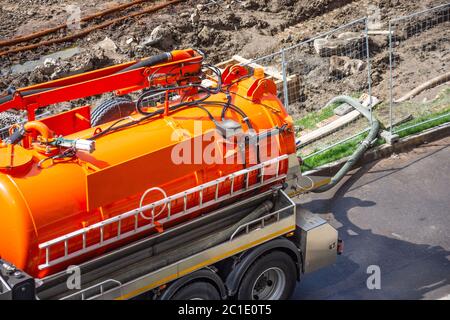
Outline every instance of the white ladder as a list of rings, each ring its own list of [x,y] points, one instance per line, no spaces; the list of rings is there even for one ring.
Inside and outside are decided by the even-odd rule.
[[[284,173],[280,173],[280,164],[288,159],[288,155],[282,155],[246,169],[241,170],[228,175],[154,202],[113,217],[45,242],[39,245],[40,252],[45,255],[45,262],[37,267],[41,270],[63,262],[119,241],[142,232],[156,227],[171,219],[172,216],[181,217],[192,213],[200,209],[206,208],[226,200],[284,179],[287,175]],[[151,210],[153,218],[155,209],[161,206],[167,206],[167,217],[155,221],[150,218],[149,223],[139,226],[139,215],[145,211]],[[115,236],[111,236],[107,239],[104,238],[104,231],[106,227],[117,225],[117,232]],[[182,210],[176,213],[172,212],[172,202],[183,199],[184,206]],[[215,188],[215,196],[210,201],[204,201],[204,190],[209,188]],[[134,218],[134,227],[130,230],[123,232],[122,227],[124,220]],[[58,245],[64,246],[63,254],[51,258],[51,248]],[[220,185],[229,181],[231,185],[229,193],[219,196]],[[99,241],[94,243],[87,243],[87,235],[94,232],[98,232],[99,236]],[[244,177],[245,185],[243,188],[236,190],[234,183],[237,177]],[[188,208],[188,196],[197,195],[199,200],[197,205]],[[81,248],[73,250],[69,250],[70,241],[75,239],[82,242]],[[259,179],[254,183],[250,184],[249,178],[252,173],[257,173]],[[267,174],[266,169],[275,166],[275,169]],[[265,179],[265,175],[270,176],[270,178]],[[287,163],[285,167],[287,172]]]

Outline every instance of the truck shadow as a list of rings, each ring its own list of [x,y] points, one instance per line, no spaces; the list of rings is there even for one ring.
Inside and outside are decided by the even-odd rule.
[[[344,240],[345,246],[343,255],[338,256],[335,264],[310,274],[306,274],[297,287],[292,299],[422,299],[442,297],[448,293],[450,285],[450,252],[439,246],[412,243],[404,240],[373,233],[371,229],[363,229],[351,221],[348,214],[351,209],[358,208],[362,210],[376,205],[376,202],[364,200],[348,195],[355,183],[378,162],[374,162],[364,166],[353,173],[345,182],[340,184],[335,193],[331,191],[321,195],[313,195],[309,202],[302,203],[302,207],[319,214],[324,218],[329,220],[339,231],[340,238]],[[381,288],[370,290],[366,284],[371,273],[366,270],[371,265],[379,266],[381,277]],[[392,174],[391,170],[385,174]]]

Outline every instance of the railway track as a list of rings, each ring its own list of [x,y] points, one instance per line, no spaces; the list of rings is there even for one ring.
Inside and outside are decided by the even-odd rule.
[[[97,30],[103,29],[112,25],[117,24],[132,18],[137,18],[146,14],[154,13],[170,6],[187,1],[185,0],[180,0],[158,1],[142,8],[138,6],[150,1],[148,0],[136,0],[81,18],[81,23],[86,24],[97,19],[110,15],[119,13],[119,16],[90,26],[86,26],[82,29],[76,32],[61,36],[52,36],[57,33],[68,29],[67,24],[63,24],[50,28],[7,40],[0,41],[0,57],[6,56],[22,52],[35,50],[45,46],[49,46],[55,44],[71,42],[84,37]],[[35,43],[25,44],[48,36],[52,38]],[[135,6],[137,9],[125,14],[120,15],[120,13]],[[25,43],[24,46],[19,44]]]

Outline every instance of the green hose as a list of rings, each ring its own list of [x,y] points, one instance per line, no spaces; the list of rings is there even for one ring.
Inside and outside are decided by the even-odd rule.
[[[371,112],[366,108],[362,106],[360,102],[351,97],[342,95],[343,96],[338,96],[329,101],[325,107],[337,102],[343,103],[347,103],[353,107],[358,111],[365,117],[366,117],[371,125],[371,128],[367,137],[361,143],[356,150],[343,166],[331,179],[330,183],[318,188],[310,191],[317,193],[328,191],[336,185],[348,172],[353,166],[363,155],[375,139],[377,138],[380,127],[379,121],[375,118],[373,118]]]

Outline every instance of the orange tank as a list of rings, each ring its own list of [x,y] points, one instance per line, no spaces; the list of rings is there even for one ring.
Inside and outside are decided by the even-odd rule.
[[[0,255],[31,275],[40,278],[64,269],[69,265],[79,263],[129,242],[156,232],[162,232],[170,226],[195,217],[209,208],[200,209],[178,219],[176,213],[181,211],[184,205],[191,206],[199,201],[198,196],[192,195],[185,205],[182,200],[171,203],[173,219],[163,224],[157,223],[169,214],[167,206],[152,222],[140,215],[137,223],[141,225],[152,223],[154,227],[118,242],[114,242],[68,260],[44,267],[48,258],[55,259],[66,253],[83,247],[83,239],[74,239],[68,244],[61,243],[52,247],[47,258],[45,250],[39,248],[40,244],[138,208],[144,192],[150,188],[159,187],[169,196],[257,164],[252,152],[252,142],[243,150],[234,138],[226,139],[216,130],[217,124],[209,118],[205,110],[197,107],[186,107],[101,136],[95,142],[95,150],[91,153],[79,151],[72,157],[56,160],[46,160],[54,150],[42,149],[42,140],[49,139],[46,127],[51,133],[54,123],[64,120],[68,126],[60,130],[68,140],[87,139],[111,126],[115,121],[92,128],[88,125],[74,126],[81,130],[68,130],[69,121],[84,121],[89,117],[88,108],[75,109],[67,113],[36,122],[27,129],[34,138],[28,145],[24,140],[22,146],[2,144],[0,151]],[[257,134],[276,128],[283,128],[277,134],[261,139],[259,153],[270,142],[270,151],[258,161],[263,161],[278,155],[287,155],[295,153],[295,141],[292,121],[275,94],[273,81],[262,81],[260,71],[248,77],[229,87],[232,103],[240,108],[247,116]],[[223,92],[212,94],[206,101],[211,103],[204,106],[214,118],[220,120],[223,106],[214,102],[227,102],[227,95]],[[87,233],[85,243],[92,244],[116,236],[118,226],[108,225],[99,236],[97,232]],[[242,133],[248,133],[249,129],[241,115],[232,110],[227,110],[226,118],[242,125]],[[153,190],[145,196],[145,204],[151,203],[162,198],[162,193]],[[121,222],[121,233],[132,229],[136,222],[133,218]],[[119,123],[123,124],[145,116],[136,112]],[[242,177],[233,182],[235,190],[242,188],[246,182]],[[219,192],[225,194],[231,187],[230,182],[221,184]],[[286,159],[280,163],[280,172],[287,172],[288,163]],[[214,194],[215,190],[206,190],[203,196],[205,201]],[[215,161],[206,160],[205,150],[213,150],[210,154]],[[253,182],[258,179],[256,172],[248,178]],[[175,97],[169,104],[178,103]],[[195,100],[197,93],[188,99]]]

